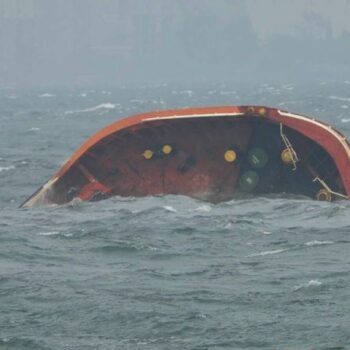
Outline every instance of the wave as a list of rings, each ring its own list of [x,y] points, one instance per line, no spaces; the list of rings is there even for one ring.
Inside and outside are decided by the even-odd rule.
[[[183,95],[187,95],[188,97],[192,97],[193,93],[193,91],[191,90],[181,90],[183,91],[179,91],[178,94]]]
[[[46,232],[41,232],[37,233],[37,235],[42,236],[53,236],[58,235],[61,233],[58,231],[48,231]]]
[[[312,287],[318,287],[324,284],[317,279],[313,279],[315,280],[311,280],[308,282],[294,287],[295,292],[296,291],[302,289],[304,289]]]
[[[350,100],[350,98],[344,97],[335,96],[331,95],[333,96],[329,96],[329,99],[341,101],[345,101],[349,102]]]
[[[120,106],[119,104],[115,104],[107,102],[90,108],[80,110],[72,111],[66,111],[65,113],[66,115],[71,114],[81,113],[85,113],[97,111],[102,109],[110,110],[114,109],[118,106]]]
[[[223,96],[228,95],[235,95],[237,94],[236,91],[227,91],[223,90],[225,91],[220,91],[219,94],[221,95],[225,95]]]
[[[315,241],[311,241],[304,244],[307,246],[311,246],[326,245],[332,244],[335,242],[331,241],[323,241],[313,240]]]
[[[168,211],[171,212],[176,212],[178,211],[171,206],[164,206],[163,208]]]
[[[285,249],[279,249],[275,250],[265,251],[257,253],[251,254],[245,257],[252,257],[263,256],[277,254],[290,250],[287,248],[283,248]]]
[[[55,95],[50,93],[44,93],[37,96],[40,98],[50,98],[55,97]]]
[[[3,349],[26,349],[44,350],[52,349],[44,345],[36,341],[29,338],[24,338],[14,337],[12,338],[0,338],[0,348]]]
[[[208,205],[203,205],[201,206],[200,206],[195,209],[194,210],[194,211],[201,212],[209,212],[213,209]]]
[[[7,171],[15,169],[15,166],[9,166],[7,167],[0,167],[0,173],[4,171]]]

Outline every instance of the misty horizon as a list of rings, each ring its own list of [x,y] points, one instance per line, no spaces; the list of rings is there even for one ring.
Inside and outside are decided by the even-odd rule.
[[[75,0],[62,2],[42,0],[0,0],[0,86],[72,85],[164,83],[253,82],[299,82],[346,79],[350,76],[349,62],[350,48],[350,23],[347,19],[350,12],[350,0],[324,0],[314,1],[288,0],[282,2],[274,0],[259,1],[253,0],[187,1],[135,0],[126,2],[122,0]]]

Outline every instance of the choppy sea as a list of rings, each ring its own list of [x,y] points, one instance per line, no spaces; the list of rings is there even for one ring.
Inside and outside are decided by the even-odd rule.
[[[219,105],[252,104],[268,105],[313,116],[335,126],[346,135],[350,135],[350,80],[299,85],[223,85],[182,87],[163,84],[150,86],[108,88],[0,89],[0,349],[109,349],[294,349],[350,349],[350,206],[347,202],[325,203],[299,198],[265,197],[232,201],[215,205],[179,196],[136,198],[114,198],[104,201],[71,206],[25,209],[17,209],[21,202],[47,180],[85,139],[104,126],[120,118],[140,112],[177,107]]]

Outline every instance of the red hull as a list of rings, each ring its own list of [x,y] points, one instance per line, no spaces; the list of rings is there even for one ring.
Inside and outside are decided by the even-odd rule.
[[[229,200],[239,193],[263,194],[268,193],[289,193],[300,194],[315,198],[328,200],[348,197],[350,193],[350,151],[349,144],[343,135],[325,124],[303,116],[265,107],[232,106],[234,107],[223,107],[195,108],[154,112],[137,115],[113,123],[94,135],[84,143],[47,183],[25,202],[22,206],[32,206],[38,204],[64,204],[75,198],[83,200],[97,200],[116,195],[123,196],[139,196],[173,194],[180,194],[215,202]]]

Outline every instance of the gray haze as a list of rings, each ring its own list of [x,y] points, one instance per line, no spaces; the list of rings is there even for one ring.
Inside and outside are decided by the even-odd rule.
[[[179,82],[190,83],[229,81],[245,82],[268,81],[301,81],[347,79],[350,75],[350,0],[38,0],[0,0],[0,86],[35,85],[52,85],[111,84]]]

